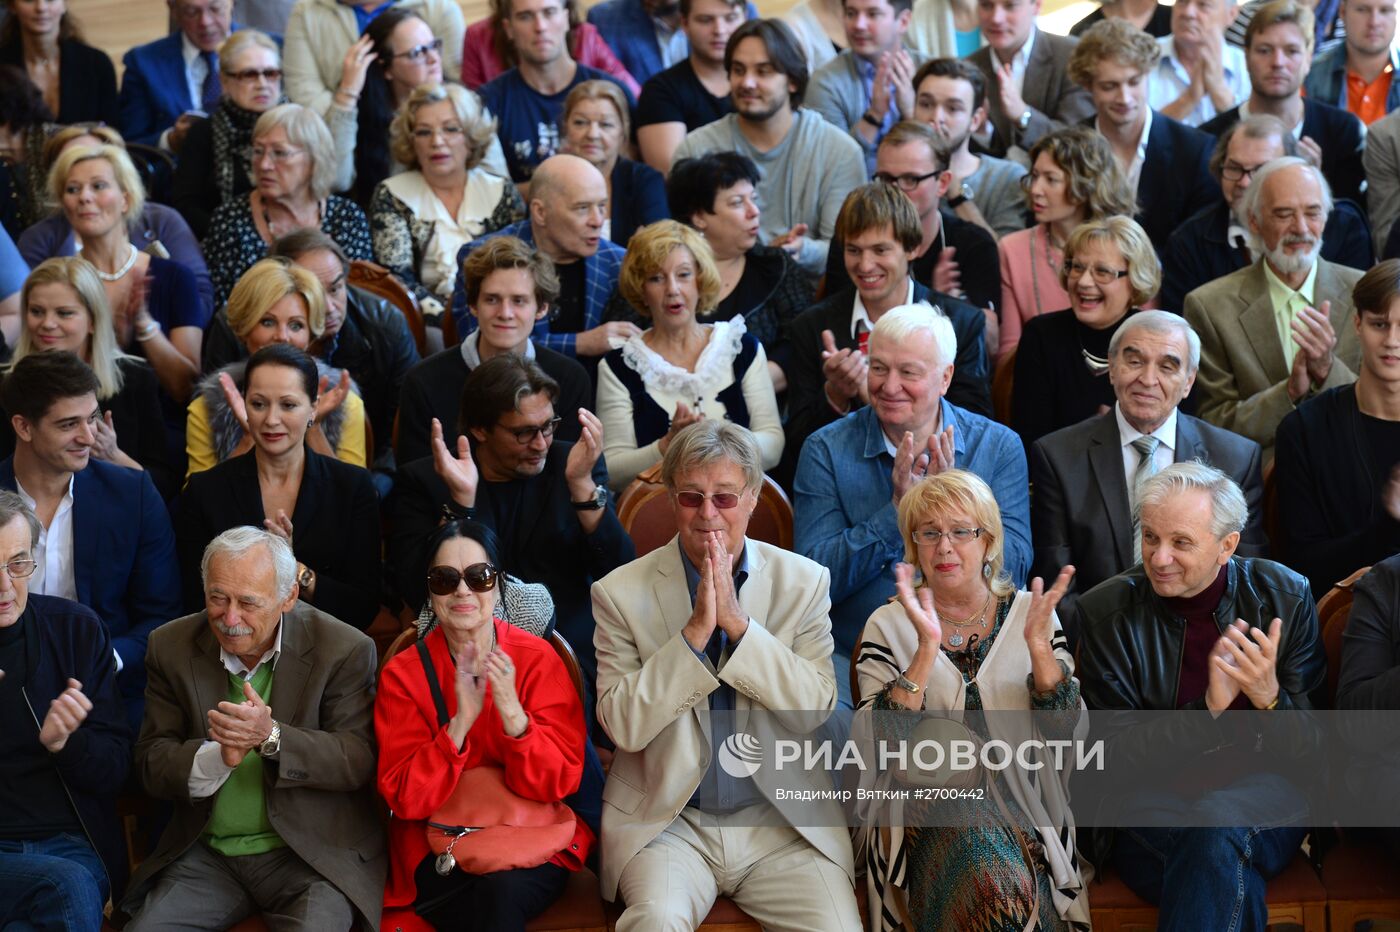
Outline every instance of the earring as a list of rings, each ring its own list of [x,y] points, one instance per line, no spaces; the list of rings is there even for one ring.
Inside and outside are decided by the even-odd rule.
[[[309,419],[307,425],[308,429],[309,429],[315,426],[315,417]]]
[[[982,570],[982,574],[985,580],[990,580],[992,573],[992,568],[989,561],[985,561]]]

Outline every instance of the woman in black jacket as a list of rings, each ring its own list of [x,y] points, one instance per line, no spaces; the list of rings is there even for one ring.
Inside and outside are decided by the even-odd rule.
[[[242,388],[243,410],[237,412],[246,435],[254,438],[253,450],[192,476],[176,510],[177,551],[180,559],[187,609],[197,611],[204,603],[200,566],[205,545],[221,532],[237,525],[261,526],[290,540],[296,557],[301,599],[357,628],[366,629],[379,611],[380,542],[377,497],[369,471],[308,450],[304,438],[314,418],[319,376],[315,363],[302,351],[286,344],[273,344],[256,351],[246,364]]]
[[[116,126],[120,121],[116,75],[112,61],[106,53],[84,43],[74,21],[62,5],[26,3],[7,0],[8,17],[0,29],[0,64],[13,65],[25,71],[28,78],[40,91],[50,111],[57,114],[57,123],[101,122]]]

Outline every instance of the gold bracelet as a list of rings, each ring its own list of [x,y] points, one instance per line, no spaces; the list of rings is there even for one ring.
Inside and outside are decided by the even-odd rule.
[[[1278,706],[1281,695],[1281,691],[1270,704],[1266,706],[1264,710],[1275,710]]]

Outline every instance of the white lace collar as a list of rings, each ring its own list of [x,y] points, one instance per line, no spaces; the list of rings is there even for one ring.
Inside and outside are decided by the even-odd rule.
[[[622,357],[627,366],[637,372],[648,389],[700,400],[733,381],[733,363],[742,348],[742,339],[746,331],[744,318],[738,315],[734,319],[701,326],[710,331],[708,343],[698,358],[693,372],[673,365],[645,344],[641,334],[634,335],[621,346]]]

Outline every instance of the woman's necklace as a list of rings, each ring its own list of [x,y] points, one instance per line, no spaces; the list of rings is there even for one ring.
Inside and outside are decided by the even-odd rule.
[[[1047,225],[1043,231],[1041,227],[1032,227],[1031,234],[1030,253],[1033,296],[1036,314],[1046,313],[1042,303],[1038,286],[1037,261],[1035,254],[1035,240],[1037,233],[1044,232],[1045,238],[1044,250],[1046,263],[1054,275],[1059,275],[1051,251],[1051,238]]]
[[[993,594],[989,591],[986,599],[979,610],[963,621],[957,621],[949,620],[943,623],[951,627],[964,628],[978,625],[984,632],[987,628],[987,613],[993,599]],[[957,648],[962,646],[965,640],[961,632],[955,632],[946,640],[950,647]]]
[[[115,273],[108,273],[97,268],[89,259],[89,264],[92,265],[98,277],[104,282],[115,282],[120,280],[133,268],[137,261],[139,253],[134,244],[128,243],[130,252],[126,261]],[[82,256],[82,249],[78,252]]]

